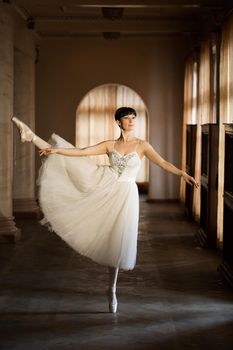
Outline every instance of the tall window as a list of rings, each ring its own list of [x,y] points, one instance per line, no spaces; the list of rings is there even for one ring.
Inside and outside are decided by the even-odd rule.
[[[217,123],[217,117],[216,99],[217,91],[217,38],[213,32],[212,34],[205,38],[201,44],[199,57],[192,56],[187,60],[185,72],[184,114],[183,129],[183,142],[182,165],[182,169],[185,170],[186,166],[186,125],[196,125],[196,148],[195,152],[196,156],[195,161],[195,177],[198,182],[200,182],[201,172],[201,125],[209,123]],[[197,221],[200,216],[200,187],[198,188],[194,188],[193,205],[193,214]],[[185,185],[184,180],[181,184],[181,198],[183,202],[185,198]]]
[[[217,121],[216,99],[217,91],[217,38],[214,32],[207,37],[203,41],[201,45],[199,60],[198,79],[197,102],[197,116],[196,123],[197,127],[196,132],[196,147],[195,172],[195,178],[199,183],[201,179],[201,144],[202,126],[203,124],[216,123]],[[194,188],[193,205],[193,214],[197,221],[200,217],[201,185],[199,188]]]
[[[137,120],[135,132],[137,137],[146,140],[148,139],[148,119],[147,110],[143,101],[137,93],[131,89],[125,86],[114,84],[105,84],[90,91],[82,100],[77,109],[76,116],[76,147],[84,147],[88,145],[92,145],[105,140],[118,138],[120,134],[119,128],[114,119],[115,110],[122,106],[126,106],[133,107],[137,113]],[[148,182],[148,163],[145,157],[142,161],[141,169],[137,177],[137,182],[139,183]],[[108,164],[109,162],[107,155],[93,157],[97,164]]]
[[[184,88],[184,112],[183,123],[182,146],[182,170],[186,171],[186,141],[187,125],[193,124],[197,124],[197,99],[198,77],[197,72],[198,66],[196,58],[194,56],[190,56],[186,63],[185,71]],[[185,202],[185,189],[186,185],[184,180],[181,180],[181,185],[180,196],[182,201]]]
[[[233,123],[233,16],[232,14],[223,27],[220,54],[220,115],[219,126],[220,130],[219,135],[219,153],[218,186],[218,240],[222,243],[223,237],[223,203],[224,181],[224,169],[225,147],[225,123]]]
[[[200,54],[199,80],[199,92],[198,103],[199,115],[198,117],[200,124],[215,123],[217,122],[216,104],[217,82],[217,36],[213,33],[202,42]]]

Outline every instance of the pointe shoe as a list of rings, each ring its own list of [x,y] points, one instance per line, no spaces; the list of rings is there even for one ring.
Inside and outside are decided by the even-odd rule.
[[[114,290],[110,289],[109,288],[106,292],[106,293],[108,297],[109,305],[109,312],[112,313],[116,313],[117,311],[117,304],[118,306],[116,295]]]
[[[21,141],[24,142],[26,141],[31,142],[33,140],[34,134],[30,128],[16,117],[13,116],[11,119],[14,124],[18,127],[20,133]]]

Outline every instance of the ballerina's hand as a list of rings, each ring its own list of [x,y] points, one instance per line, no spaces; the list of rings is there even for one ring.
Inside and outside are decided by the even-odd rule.
[[[46,156],[50,154],[54,154],[57,153],[58,149],[54,148],[45,148],[47,149],[42,149],[39,151],[39,155],[42,156]]]
[[[191,176],[184,172],[182,175],[183,179],[189,184],[191,185],[195,185],[196,189],[197,188],[199,187],[199,183]]]

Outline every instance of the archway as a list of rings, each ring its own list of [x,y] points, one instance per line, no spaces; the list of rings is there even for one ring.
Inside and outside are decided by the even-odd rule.
[[[116,109],[122,106],[132,106],[137,112],[137,125],[135,131],[136,136],[142,139],[148,140],[148,114],[147,109],[141,97],[133,90],[127,86],[116,84],[104,84],[89,91],[83,98],[77,108],[76,113],[76,146],[82,148],[88,145],[92,145],[107,139],[115,139],[119,137],[119,129],[117,125],[114,121],[114,114]],[[149,176],[148,163],[147,159],[143,158],[141,169],[137,177],[137,183],[148,183]],[[98,164],[108,164],[108,156],[101,156],[93,157]]]

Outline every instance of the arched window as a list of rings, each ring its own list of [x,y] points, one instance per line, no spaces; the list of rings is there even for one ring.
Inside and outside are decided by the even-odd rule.
[[[148,119],[147,110],[143,101],[139,95],[133,90],[125,86],[116,84],[104,84],[93,89],[85,95],[78,107],[76,113],[76,147],[84,147],[95,144],[104,140],[112,140],[118,138],[120,134],[119,128],[114,119],[115,110],[120,107],[123,106],[133,107],[137,113],[137,121],[135,131],[136,136],[147,141],[148,137]],[[137,178],[137,183],[143,183],[148,182],[148,163],[145,157],[142,161],[142,166]],[[105,155],[93,157],[98,164],[108,164],[108,157]]]

